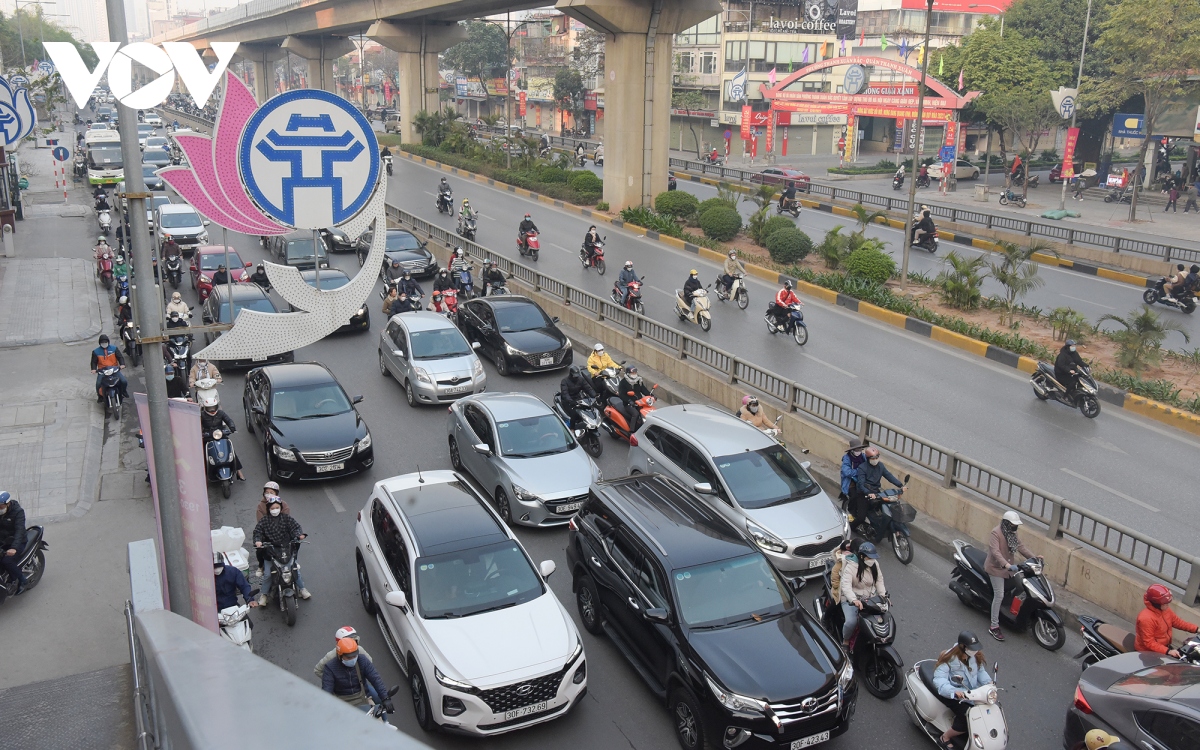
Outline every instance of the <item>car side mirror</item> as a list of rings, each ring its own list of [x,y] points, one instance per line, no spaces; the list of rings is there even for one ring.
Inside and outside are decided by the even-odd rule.
[[[352,397],[351,402],[352,404],[356,404],[361,403],[365,398],[361,395],[356,395]]]
[[[704,495],[715,495],[717,494],[710,483],[706,482],[693,484],[693,489],[696,493]]]
[[[643,615],[646,620],[657,623],[666,623],[669,619],[669,613],[668,609],[655,607],[644,610]]]
[[[477,341],[473,342],[471,342],[471,346],[472,350],[479,350],[481,347],[481,343]]]
[[[209,226],[211,222],[208,220],[203,220],[203,225],[205,226]]]
[[[486,456],[492,455],[492,452],[488,445],[484,443],[480,443],[472,446],[475,451],[480,454]]]
[[[558,316],[554,316],[553,318],[552,316],[552,322],[557,324],[558,322],[559,324],[560,320]]]
[[[548,579],[556,570],[556,563],[552,560],[544,560],[539,565],[539,572],[544,579]]]
[[[793,592],[797,593],[807,586],[807,580],[799,577],[785,579]]]
[[[388,605],[396,607],[406,612],[408,605],[406,595],[401,591],[388,591],[385,596],[385,600]]]
[[[252,261],[247,261],[243,264],[245,268],[250,268],[254,265]]]
[[[805,461],[801,463],[801,467],[805,470],[806,470],[810,469],[811,465],[811,461]]]

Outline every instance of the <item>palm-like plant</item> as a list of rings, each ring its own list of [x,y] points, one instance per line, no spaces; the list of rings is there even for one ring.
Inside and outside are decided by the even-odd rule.
[[[1140,312],[1132,311],[1123,318],[1110,314],[1105,314],[1098,319],[1097,324],[1109,320],[1121,325],[1122,329],[1111,334],[1118,345],[1117,360],[1121,366],[1139,372],[1146,367],[1156,365],[1161,361],[1161,346],[1168,332],[1177,331],[1181,333],[1185,341],[1190,343],[1190,338],[1187,332],[1174,321],[1165,321],[1148,307],[1143,305]]]
[[[885,211],[880,210],[870,211],[861,204],[856,204],[851,209],[856,219],[859,232],[865,232],[866,227],[870,224],[875,222],[879,219],[886,219],[887,215]]]
[[[720,182],[717,186],[717,198],[727,203],[732,208],[736,210],[740,199],[740,192],[732,185],[725,182]]]
[[[766,184],[758,186],[743,198],[744,201],[752,202],[758,206],[760,212],[763,212],[769,207],[773,201],[776,190],[775,185]]]
[[[983,270],[986,264],[986,256],[965,257],[952,250],[945,257],[945,267],[934,281],[946,303],[961,310],[977,308],[981,300],[981,285],[988,272]]]
[[[992,277],[1005,289],[1004,312],[1001,318],[1002,323],[1006,317],[1010,326],[1014,324],[1014,309],[1019,299],[1046,282],[1039,275],[1037,262],[1032,260],[1032,255],[1042,249],[1036,242],[1024,248],[1012,242],[997,241],[997,259],[989,262]]]

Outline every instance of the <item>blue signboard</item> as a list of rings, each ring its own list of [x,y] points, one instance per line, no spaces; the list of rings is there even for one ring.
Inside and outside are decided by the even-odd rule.
[[[1114,138],[1145,138],[1144,125],[1144,115],[1138,114],[1131,114],[1119,113],[1114,115],[1112,134]]]
[[[58,146],[53,149],[52,154],[57,161],[64,162],[70,158],[70,153],[66,147]]]
[[[940,148],[939,157],[939,161],[946,163],[954,161],[955,153],[955,147],[951,146],[944,146]]]

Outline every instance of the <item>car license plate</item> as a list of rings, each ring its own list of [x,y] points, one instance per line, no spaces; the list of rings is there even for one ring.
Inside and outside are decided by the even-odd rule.
[[[263,356],[258,356],[252,357],[252,362],[259,362],[266,361],[267,357],[266,355],[261,355]]]
[[[547,709],[549,705],[549,701],[545,701],[504,712],[502,720],[507,721],[543,711]]]
[[[831,559],[831,554],[826,553],[818,556],[809,562],[809,568],[823,567],[827,561]]]
[[[826,742],[830,739],[830,731],[826,731],[818,734],[796,740],[791,743],[790,750],[799,750],[800,748],[811,747]]]
[[[555,359],[551,356],[545,356],[540,359],[540,366],[549,366],[553,365]]]
[[[565,514],[578,511],[582,506],[582,501],[564,504],[556,507],[555,512],[559,514]]]
[[[334,463],[330,464],[318,465],[315,467],[317,473],[324,473],[342,470],[346,464],[343,463]]]
[[[444,389],[443,393],[447,395],[451,395],[469,392],[473,386],[467,385],[465,386],[458,386],[446,388]]]

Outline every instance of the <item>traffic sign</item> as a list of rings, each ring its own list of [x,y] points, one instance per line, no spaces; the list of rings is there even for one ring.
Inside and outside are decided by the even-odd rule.
[[[946,163],[952,162],[954,160],[955,152],[955,148],[952,146],[944,146],[940,148],[939,157],[939,161]]]
[[[70,153],[68,149],[62,146],[57,146],[52,151],[53,156],[57,161],[64,162],[70,158]]]

